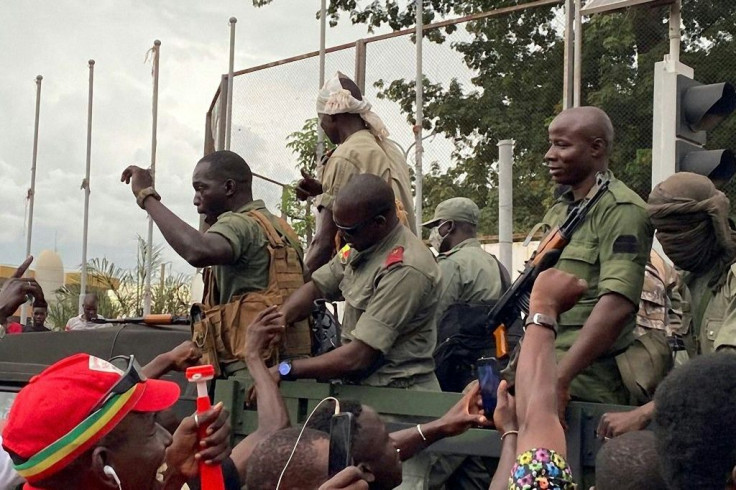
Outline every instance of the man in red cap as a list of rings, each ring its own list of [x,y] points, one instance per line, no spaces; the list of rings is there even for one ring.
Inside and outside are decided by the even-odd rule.
[[[23,490],[39,489],[126,489],[180,489],[185,482],[197,474],[199,459],[209,463],[223,460],[229,452],[226,438],[220,437],[221,404],[198,416],[185,418],[172,436],[155,421],[156,412],[172,407],[179,397],[179,385],[168,381],[147,379],[133,358],[122,358],[123,363],[113,363],[85,354],[77,354],[57,362],[35,377],[18,393],[3,432],[3,446],[12,457],[16,471],[28,481]],[[212,432],[200,447],[197,435],[197,425],[212,422]],[[168,468],[161,482],[157,477],[159,469],[165,462]]]

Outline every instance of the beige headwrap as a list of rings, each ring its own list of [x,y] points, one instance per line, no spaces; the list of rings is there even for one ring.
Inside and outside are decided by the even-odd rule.
[[[729,266],[736,260],[736,233],[729,225],[729,200],[708,178],[694,173],[681,172],[673,175],[655,187],[649,196],[647,210],[653,224],[657,230],[657,237],[670,259],[680,268],[700,275],[713,270],[717,271],[708,284],[713,288],[719,288],[726,278]]]
[[[342,87],[339,78],[349,78],[338,71],[331,79],[327,80],[318,95],[316,105],[317,113],[330,115],[347,113],[358,114],[366,123],[368,128],[375,137],[382,140],[388,137],[389,133],[385,125],[378,115],[371,110],[371,104],[364,99],[360,100],[354,98],[350,92]]]

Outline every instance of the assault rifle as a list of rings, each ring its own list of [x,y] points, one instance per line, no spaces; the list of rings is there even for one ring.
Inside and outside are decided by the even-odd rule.
[[[534,283],[538,275],[545,270],[554,266],[576,230],[582,223],[588,213],[605,193],[609,185],[609,180],[599,176],[596,183],[597,189],[593,196],[584,200],[570,211],[563,223],[549,232],[532,256],[525,264],[524,269],[511,286],[503,295],[488,315],[489,323],[489,331],[493,332],[496,348],[496,357],[501,360],[510,355],[506,335],[506,327],[511,325],[520,318],[521,313],[528,316],[530,294]]]
[[[119,324],[132,323],[150,325],[190,325],[190,317],[185,315],[184,316],[180,316],[169,314],[151,314],[140,317],[135,317],[111,319],[94,318],[90,323],[105,324]]]

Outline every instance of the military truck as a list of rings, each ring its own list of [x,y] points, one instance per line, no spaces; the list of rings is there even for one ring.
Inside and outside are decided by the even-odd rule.
[[[191,337],[189,327],[172,325],[155,327],[131,324],[104,327],[96,330],[69,332],[33,333],[6,336],[0,342],[0,416],[5,416],[16,394],[31,378],[56,361],[75,353],[84,352],[103,358],[134,354],[142,366],[160,354],[173,348]],[[319,401],[328,396],[355,399],[376,409],[380,414],[406,416],[412,423],[388,423],[389,430],[398,430],[439,417],[458,401],[460,394],[413,391],[301,380],[293,382],[281,382],[281,389],[292,423],[302,423]],[[594,466],[595,455],[601,443],[596,437],[595,432],[600,416],[607,411],[619,411],[634,408],[629,407],[573,402],[568,406],[567,421],[568,460],[577,476]],[[256,412],[245,405],[247,387],[235,379],[220,379],[215,381],[214,400],[223,401],[231,414],[235,442],[254,430],[257,424]],[[472,429],[462,435],[435,443],[427,450],[445,453],[499,457],[501,448],[500,435],[496,430]],[[179,384],[182,389],[181,398],[174,408],[177,415],[182,417],[195,412],[196,389],[186,381],[183,373],[170,373],[164,377]],[[49,396],[65,396],[61,393]]]

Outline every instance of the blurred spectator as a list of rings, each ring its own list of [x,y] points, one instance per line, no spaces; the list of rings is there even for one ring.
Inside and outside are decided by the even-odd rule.
[[[491,490],[504,489],[514,490],[549,489],[571,490],[576,488],[569,465],[565,460],[567,449],[564,431],[559,418],[557,400],[557,365],[555,355],[555,343],[558,316],[572,307],[587,288],[586,282],[556,269],[550,269],[539,275],[532,290],[524,340],[521,348],[516,376],[516,398],[509,395],[506,381],[500,383],[498,391],[498,403],[494,417],[497,426],[503,430],[501,459],[491,484]]]
[[[656,392],[655,401],[657,408],[654,418],[658,452],[664,479],[672,490],[710,490],[735,488],[736,474],[736,411],[733,407],[736,396],[736,354],[729,351],[711,354],[694,359],[675,370],[665,379]]]
[[[105,319],[97,314],[98,304],[98,297],[93,293],[87,293],[83,300],[83,313],[76,317],[69,319],[65,328],[66,331],[87,330],[99,328],[104,326],[104,324],[95,323],[93,320],[98,319]]]
[[[668,488],[661,475],[659,462],[656,447],[656,439],[654,433],[650,431],[634,431],[606,442],[599,451],[596,457],[595,468],[595,490],[667,490]]]

